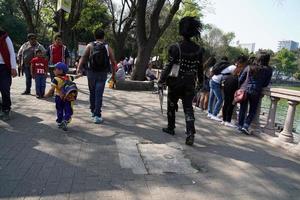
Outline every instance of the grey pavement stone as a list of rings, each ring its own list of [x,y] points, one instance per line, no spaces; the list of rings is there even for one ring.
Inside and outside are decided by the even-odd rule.
[[[13,82],[12,89],[13,111],[11,120],[7,122],[0,121],[0,199],[42,199],[53,200],[57,199],[84,200],[100,199],[111,200],[145,200],[180,199],[197,200],[201,199],[214,200],[266,199],[271,200],[298,200],[300,193],[300,158],[281,150],[255,137],[249,137],[235,134],[231,129],[222,127],[207,119],[204,112],[195,111],[197,133],[194,147],[187,147],[184,143],[185,136],[184,132],[185,128],[184,116],[181,106],[176,114],[176,136],[170,136],[161,132],[161,127],[166,125],[166,116],[161,115],[157,96],[148,92],[129,92],[106,89],[104,95],[104,104],[103,111],[104,123],[100,125],[93,124],[90,118],[87,83],[85,78],[77,80],[80,91],[77,101],[74,106],[74,117],[67,133],[57,129],[55,121],[55,108],[53,99],[38,100],[33,96],[21,96],[25,82],[24,78],[16,78]],[[168,173],[156,175],[148,173],[143,166],[145,161],[141,160],[140,151],[136,144],[148,146],[154,157],[164,156],[158,151],[158,147],[166,145],[182,153],[180,160],[188,160],[197,173]],[[175,161],[168,169],[182,169]]]

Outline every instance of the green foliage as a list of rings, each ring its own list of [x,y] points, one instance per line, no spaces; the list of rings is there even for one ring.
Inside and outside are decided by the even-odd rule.
[[[26,38],[26,23],[21,14],[17,8],[17,4],[16,0],[0,0],[0,19],[1,25],[4,30],[9,33],[10,38],[11,38],[14,44],[16,49],[20,47],[23,42]]]
[[[76,24],[75,28],[81,30],[92,32],[98,28],[105,28],[109,25],[111,18],[108,14],[107,8],[101,1],[95,0],[86,0],[86,2],[84,8],[81,13],[80,21]]]
[[[181,38],[178,32],[178,25],[181,18],[187,16],[192,16],[197,18],[199,19],[199,21],[202,16],[201,11],[201,7],[197,2],[197,0],[184,0],[182,6],[175,15],[172,21],[169,26],[164,33],[160,38],[154,49],[152,53],[153,56],[157,56],[157,55],[164,61],[168,60],[167,59],[168,49],[169,45],[179,41]],[[165,13],[169,12],[167,5],[164,9],[165,9]],[[164,15],[163,13],[160,15]]]
[[[295,79],[300,80],[300,72],[297,72],[293,75]]]
[[[297,72],[298,68],[297,58],[295,53],[290,51],[286,49],[283,49],[276,53],[272,60],[272,62],[275,66],[277,71],[283,73],[284,75],[291,76],[296,72]]]
[[[211,25],[206,25],[204,34],[203,38],[203,42],[206,52],[206,57],[213,56],[214,56],[218,59],[219,59],[224,56],[227,56],[231,62],[235,62],[234,61],[238,56],[242,54],[250,56],[248,50],[243,49],[239,47],[234,47],[230,45],[235,37],[235,34],[232,32],[225,33],[220,29]]]

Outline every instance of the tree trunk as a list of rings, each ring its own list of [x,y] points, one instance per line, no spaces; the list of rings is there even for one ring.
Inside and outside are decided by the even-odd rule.
[[[30,10],[28,6],[24,0],[20,0],[19,2],[20,8],[25,18],[27,26],[27,31],[31,33],[35,33],[36,31],[33,21],[32,15]]]
[[[154,7],[150,17],[150,27],[149,34],[146,33],[146,20],[145,22],[146,17],[147,1],[143,0],[138,0],[137,6],[136,23],[136,34],[138,46],[138,54],[137,59],[131,79],[134,80],[145,80],[145,72],[147,68],[150,59],[151,53],[160,37],[164,32],[169,25],[178,9],[180,4],[182,0],[174,0],[173,4],[166,18],[161,20],[160,13],[164,5],[165,0],[157,0]],[[158,21],[163,20],[162,26]]]
[[[117,36],[115,36],[115,42],[114,40],[115,48],[114,50],[115,56],[116,61],[120,61],[120,59],[122,59],[125,55],[126,50],[125,43],[127,41],[125,41],[127,37],[127,35],[125,36],[120,34]]]
[[[145,73],[148,66],[151,54],[153,47],[152,49],[145,47],[138,47],[138,54],[136,59],[137,59],[131,78],[133,80],[144,81],[145,79]]]

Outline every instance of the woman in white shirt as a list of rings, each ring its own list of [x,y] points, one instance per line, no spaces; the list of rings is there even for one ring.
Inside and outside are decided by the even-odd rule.
[[[228,66],[227,67],[221,71],[221,73],[217,75],[213,75],[210,81],[210,92],[208,108],[208,117],[214,120],[222,122],[221,121],[223,120],[217,117],[217,116],[221,109],[223,102],[223,98],[221,88],[221,83],[223,79],[223,77],[227,75],[228,74],[232,74],[236,68],[236,66],[234,65],[229,65],[228,61],[224,58],[220,61],[225,63],[223,64]],[[216,98],[216,102],[215,104],[215,100]]]

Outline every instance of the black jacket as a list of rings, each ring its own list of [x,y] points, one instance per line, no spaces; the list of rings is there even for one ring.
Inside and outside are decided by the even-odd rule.
[[[194,84],[197,77],[198,81],[198,84],[202,85],[203,81],[203,57],[204,49],[192,41],[188,41],[184,40],[184,41],[179,42],[180,48],[179,52],[178,45],[174,44],[169,47],[168,54],[168,61],[164,68],[160,77],[159,83],[167,83],[167,85],[172,85],[172,82],[176,82],[179,84]],[[180,67],[179,74],[177,78],[169,77],[173,64],[179,64],[180,62]],[[184,78],[186,81],[179,81]],[[181,60],[180,57],[180,52],[181,50]]]

